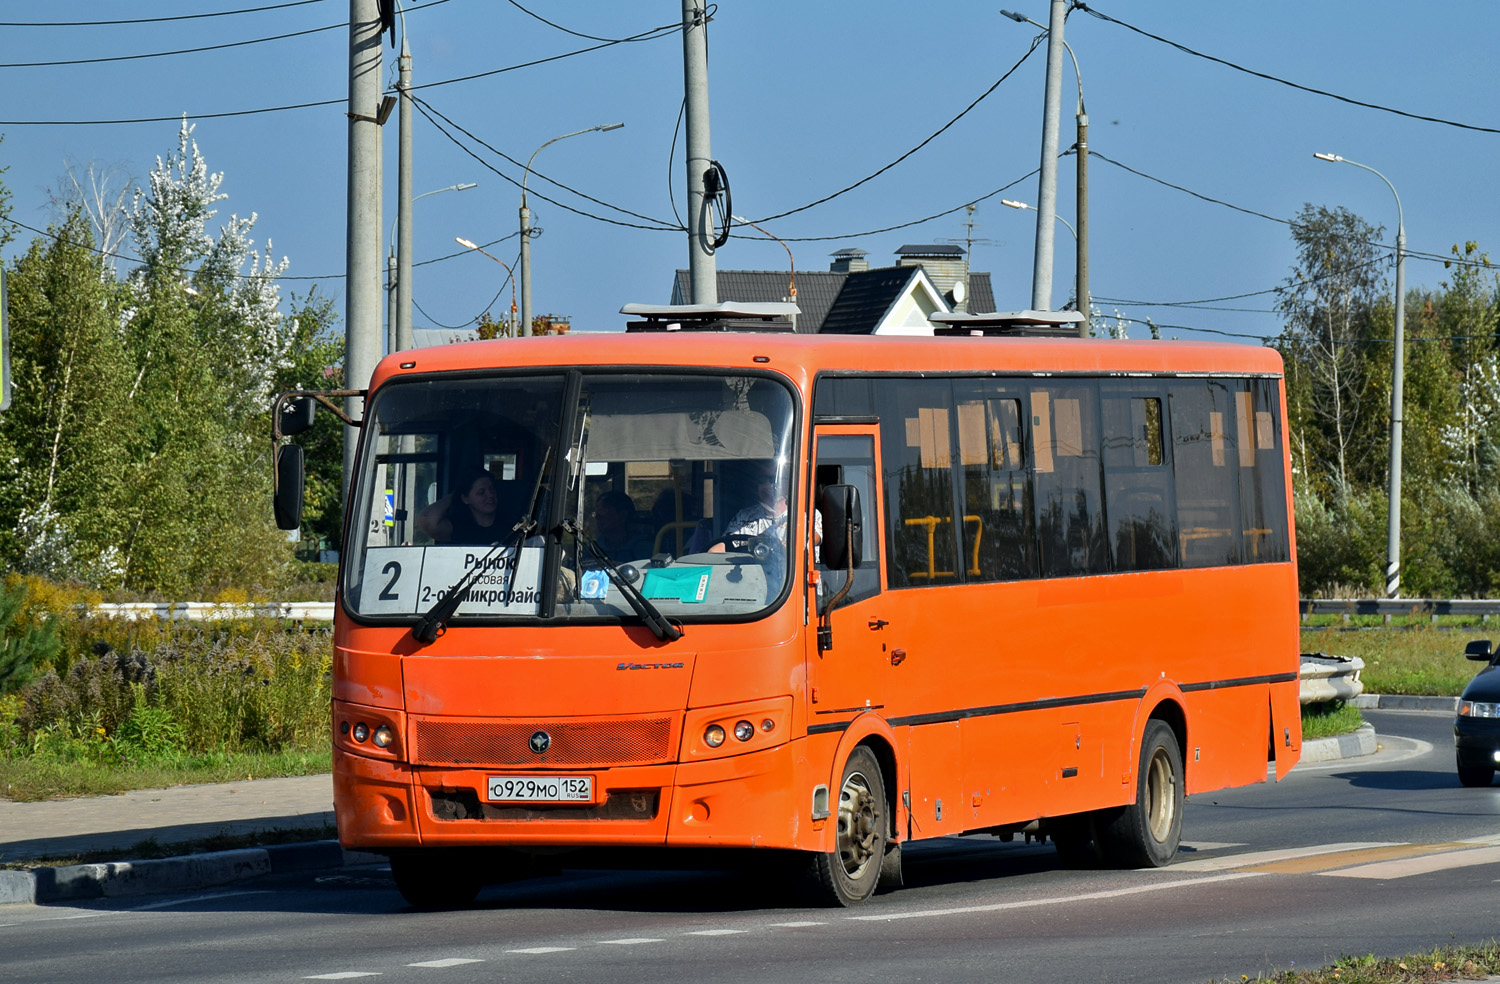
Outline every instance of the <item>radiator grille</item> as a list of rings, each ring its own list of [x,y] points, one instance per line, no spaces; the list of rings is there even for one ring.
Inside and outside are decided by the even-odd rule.
[[[671,718],[661,717],[625,719],[508,721],[416,718],[414,722],[413,763],[420,765],[473,766],[525,766],[564,765],[574,767],[601,767],[658,763],[671,760]],[[533,735],[544,731],[551,741],[546,752],[534,754],[530,744]]]

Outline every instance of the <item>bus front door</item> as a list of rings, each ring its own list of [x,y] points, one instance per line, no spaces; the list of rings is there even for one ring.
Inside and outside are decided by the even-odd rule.
[[[905,653],[901,647],[901,627],[892,623],[884,604],[881,535],[884,511],[880,496],[877,430],[875,426],[838,425],[818,427],[816,434],[816,457],[813,473],[813,502],[820,502],[823,489],[830,485],[850,485],[857,488],[862,512],[862,558],[847,592],[837,598],[849,577],[847,569],[830,569],[819,557],[815,565],[819,573],[816,601],[825,640],[809,652],[810,729],[813,733],[844,732],[864,714],[890,717],[889,703]],[[833,763],[835,774],[842,763]]]

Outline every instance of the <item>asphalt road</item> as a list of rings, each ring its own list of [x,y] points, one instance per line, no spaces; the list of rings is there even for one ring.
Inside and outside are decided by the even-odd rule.
[[[1000,981],[1201,982],[1328,963],[1344,954],[1402,954],[1452,942],[1481,942],[1500,935],[1500,789],[1463,789],[1454,775],[1450,717],[1444,713],[1367,711],[1382,739],[1379,752],[1365,758],[1300,767],[1284,782],[1190,798],[1179,862],[1156,871],[1072,871],[1061,868],[1050,846],[1004,844],[988,837],[953,838],[916,845],[907,851],[907,886],[853,910],[790,908],[764,873],[576,872],[486,889],[472,910],[421,913],[406,907],[380,866],[266,879],[225,891],[69,906],[0,906],[0,981],[216,982],[320,980],[451,981],[765,982]]]

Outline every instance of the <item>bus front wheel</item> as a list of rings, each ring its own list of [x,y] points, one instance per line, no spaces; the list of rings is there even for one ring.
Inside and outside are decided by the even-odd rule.
[[[439,849],[393,852],[389,857],[392,875],[397,888],[407,903],[416,908],[435,909],[462,907],[472,902],[483,886],[485,880],[471,860],[466,864],[459,854]]]
[[[879,883],[889,837],[889,816],[882,773],[875,755],[865,746],[854,749],[844,767],[838,793],[836,842],[834,851],[813,856],[811,864],[812,882],[822,902],[847,907],[863,901],[872,895]]]
[[[1153,718],[1148,723],[1143,736],[1135,802],[1123,808],[1102,830],[1104,852],[1113,864],[1127,868],[1165,867],[1175,855],[1180,841],[1184,800],[1182,755],[1175,733],[1166,722]]]

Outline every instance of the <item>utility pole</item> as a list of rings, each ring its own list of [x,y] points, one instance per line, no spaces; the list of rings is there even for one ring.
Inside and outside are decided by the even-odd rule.
[[[1080,80],[1078,110],[1076,116],[1077,129],[1076,152],[1077,207],[1076,212],[1076,306],[1085,319],[1079,323],[1079,338],[1086,338],[1090,336],[1091,304],[1088,277],[1088,182],[1087,178],[1088,158],[1088,118],[1084,110]]]
[[[1035,241],[1033,289],[1031,307],[1035,310],[1050,310],[1051,301],[1056,203],[1058,141],[1062,62],[1064,54],[1063,32],[1068,0],[1051,0],[1041,156],[1037,223]]]
[[[706,194],[704,176],[711,166],[706,35],[707,15],[701,0],[682,0],[685,86],[687,199],[690,283],[689,302],[693,304],[717,304],[716,262],[712,247],[713,229],[709,219],[709,202]]]
[[[378,120],[381,100],[381,19],[377,0],[350,0],[350,22],[346,236],[346,325],[345,388],[366,389],[382,348],[379,332],[381,301],[381,128]],[[359,430],[346,426],[341,487],[347,495],[351,481]],[[362,398],[352,398],[346,402],[346,411],[353,420],[363,418],[364,407]]]
[[[412,315],[413,199],[412,194],[413,168],[413,105],[411,93],[411,58],[405,30],[403,26],[397,88],[399,98],[398,169],[398,232],[396,286],[396,321],[395,342],[391,351],[413,348]]]

